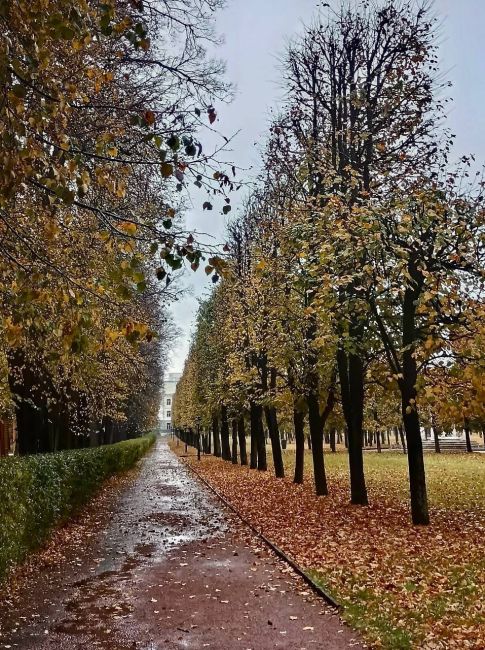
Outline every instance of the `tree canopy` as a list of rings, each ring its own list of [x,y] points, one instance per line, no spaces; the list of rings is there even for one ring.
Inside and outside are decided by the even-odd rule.
[[[272,444],[276,475],[283,473],[278,422],[297,431],[297,480],[302,478],[303,419],[307,414],[317,494],[327,494],[323,447],[324,434],[336,426],[347,431],[351,503],[366,505],[368,501],[362,457],[364,429],[386,426],[404,429],[408,458],[413,523],[427,524],[429,520],[420,426],[435,420],[466,428],[483,421],[478,386],[483,384],[483,356],[479,350],[483,336],[484,254],[483,178],[473,172],[473,157],[464,157],[456,167],[450,162],[452,140],[444,125],[443,83],[438,81],[435,19],[429,6],[402,1],[341,8],[327,20],[318,21],[288,48],[284,70],[287,100],[270,128],[259,184],[228,231],[229,263],[221,285],[201,308],[201,315],[209,309],[216,338],[204,341],[200,358],[201,317],[177,397],[178,404],[190,403],[190,411],[179,407],[178,424],[193,426],[193,417],[202,407],[196,384],[212,394],[202,408],[237,418],[248,413],[256,455],[266,453],[258,444],[263,413]],[[186,381],[189,371],[195,384]]]

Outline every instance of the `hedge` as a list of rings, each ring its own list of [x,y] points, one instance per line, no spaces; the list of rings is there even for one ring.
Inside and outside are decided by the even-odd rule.
[[[28,552],[40,546],[53,528],[66,520],[98,490],[104,480],[116,473],[131,468],[146,452],[155,441],[155,434],[95,448],[65,451],[57,453],[5,458],[0,459],[0,581],[4,578],[11,567],[25,558]]]

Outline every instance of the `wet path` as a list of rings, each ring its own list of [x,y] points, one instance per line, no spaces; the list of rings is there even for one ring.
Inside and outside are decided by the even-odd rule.
[[[108,515],[98,515],[96,523],[101,527],[95,532],[85,531],[74,549],[68,549],[69,562],[61,562],[50,571],[43,570],[23,591],[16,606],[3,617],[0,641],[0,648],[19,648],[30,650],[97,648],[104,650],[155,650],[169,648],[265,650],[271,648],[307,650],[314,648],[338,649],[356,646],[355,636],[331,613],[325,612],[323,603],[309,593],[302,581],[263,548],[244,526],[223,510],[208,491],[200,485],[169,449],[165,440],[161,440],[144,461],[137,479],[112,506]]]

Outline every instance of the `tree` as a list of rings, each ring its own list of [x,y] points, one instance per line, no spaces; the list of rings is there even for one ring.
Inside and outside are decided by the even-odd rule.
[[[301,42],[290,48],[287,57],[286,73],[290,107],[285,127],[294,133],[293,138],[301,150],[301,158],[307,161],[307,200],[317,234],[310,250],[312,267],[319,285],[332,283],[336,276],[340,278],[334,297],[335,325],[338,338],[337,362],[343,409],[348,432],[352,503],[367,504],[367,498],[362,459],[362,429],[364,406],[364,371],[366,348],[365,344],[369,313],[360,301],[361,281],[355,270],[366,265],[366,249],[355,249],[350,257],[348,244],[352,238],[348,213],[364,209],[396,183],[402,183],[419,165],[426,164],[435,146],[431,137],[435,127],[432,117],[432,80],[428,71],[435,65],[433,23],[426,6],[415,8],[411,2],[386,2],[379,6],[367,4],[358,10],[342,7],[327,24],[320,23],[307,30]],[[322,246],[328,255],[321,256]]]
[[[2,136],[0,186],[0,229],[3,244],[0,252],[1,346],[9,381],[2,384],[17,409],[21,450],[34,451],[84,444],[88,438],[126,436],[125,421],[137,431],[154,422],[155,403],[163,362],[154,337],[164,345],[169,339],[162,306],[174,296],[174,274],[186,261],[196,270],[204,256],[193,236],[182,228],[179,194],[190,182],[223,192],[232,185],[212,155],[204,153],[196,132],[202,123],[215,120],[214,98],[225,98],[230,90],[221,80],[222,65],[205,57],[203,42],[213,40],[212,11],[222,4],[217,0],[196,0],[183,3],[129,3],[110,1],[101,5],[65,0],[49,4],[17,0],[0,7],[2,31],[0,130]],[[137,401],[138,421],[134,422],[133,400]]]
[[[371,282],[366,293],[386,354],[388,362],[401,394],[402,414],[407,442],[413,523],[425,524],[429,522],[419,417],[418,398],[425,383],[424,368],[449,356],[457,339],[470,334],[469,328],[474,321],[473,314],[477,298],[483,299],[483,245],[480,241],[480,233],[483,227],[482,184],[472,194],[462,188],[462,173],[439,174],[439,168],[429,178],[420,177],[413,192],[395,194],[381,211],[373,212],[378,233]]]

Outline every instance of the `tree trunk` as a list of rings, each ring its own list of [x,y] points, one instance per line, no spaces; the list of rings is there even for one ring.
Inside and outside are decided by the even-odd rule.
[[[284,478],[284,468],[279,430],[276,409],[273,407],[265,407],[264,409],[271,442],[272,451],[275,474],[276,478]]]
[[[237,452],[238,429],[238,423],[236,419],[232,419],[232,450],[231,459],[233,464],[237,464],[238,459]]]
[[[45,384],[39,376],[39,372],[30,367],[21,350],[17,350],[7,356],[8,364],[8,380],[11,393],[17,397],[16,415],[17,423],[18,449],[20,455],[42,453],[51,451],[49,431],[46,415],[45,400],[43,396],[47,390]]]
[[[251,423],[251,462],[250,467],[265,471],[267,468],[266,453],[265,438],[262,419],[262,406],[252,401],[250,415]]]
[[[424,462],[419,417],[416,402],[416,387],[417,374],[416,361],[409,347],[403,352],[403,378],[400,383],[402,398],[402,413],[407,443],[412,520],[414,524],[427,525],[429,521],[428,505]]]
[[[420,431],[419,419],[417,411],[413,409],[411,413],[405,413],[410,400],[403,398],[403,418],[406,435],[411,501],[412,520],[414,524],[420,524],[425,525],[429,524],[429,518],[423,452]]]
[[[330,431],[330,448],[332,453],[336,453],[336,431],[335,427],[332,427]]]
[[[405,441],[404,431],[402,426],[398,426],[398,430],[402,448],[404,454],[407,454],[406,439]]]
[[[107,423],[107,444],[113,444],[114,440],[114,423],[113,421],[110,417]]]
[[[337,353],[337,362],[341,389],[342,407],[347,427],[351,498],[351,504],[368,505],[368,499],[364,473],[363,456],[363,432],[362,428],[363,422],[364,396],[364,372],[362,360],[358,355],[347,353],[340,347]]]
[[[441,453],[440,442],[439,438],[440,432],[439,428],[437,426],[433,425],[433,433],[434,439],[435,453]]]
[[[213,436],[214,456],[221,457],[221,445],[219,427],[219,421],[217,416],[215,415],[212,420]]]
[[[227,415],[227,408],[224,404],[221,407],[221,438],[222,458],[227,461],[231,460],[231,452],[229,431],[229,427]]]
[[[467,417],[464,420],[464,427],[466,444],[466,448],[468,453],[472,453],[473,451],[471,442],[470,431],[469,421]]]
[[[296,448],[295,460],[294,477],[293,483],[302,484],[304,479],[304,453],[305,451],[304,446],[305,442],[304,435],[304,422],[305,416],[302,412],[295,408],[294,407],[293,414],[294,428]]]
[[[275,406],[268,406],[264,408],[271,443],[271,450],[273,454],[273,461],[276,478],[284,478],[285,474],[285,468],[283,464],[283,456],[281,452],[281,443],[280,432],[278,424],[278,418]],[[273,393],[276,391],[276,370],[272,367],[269,372],[269,386]]]
[[[211,454],[211,431],[210,427],[207,428],[206,445],[206,452],[207,454]]]
[[[407,444],[412,520],[414,524],[429,525],[429,518],[425,471],[419,416],[416,401],[417,365],[415,355],[415,345],[417,340],[416,323],[416,307],[424,281],[424,277],[418,268],[414,259],[410,258],[408,262],[408,271],[413,281],[413,286],[409,286],[405,289],[402,311],[402,342],[403,346],[402,359],[402,379],[398,382],[401,393],[401,404],[403,421],[406,435]]]
[[[237,425],[239,443],[240,455],[240,461],[241,465],[247,465],[248,463],[246,445],[246,437],[244,417],[245,416],[241,415],[238,420]]]
[[[8,431],[4,421],[0,419],[0,457],[8,455],[9,448],[8,439]]]
[[[323,439],[323,425],[319,410],[319,402],[317,393],[311,392],[308,396],[309,418],[309,425],[311,444],[314,474],[315,489],[317,496],[324,496],[328,494],[328,489],[324,462]]]
[[[266,471],[267,469],[266,444],[266,440],[263,423],[263,406],[256,404],[255,416],[256,420],[256,433],[257,451],[258,457],[257,466],[258,470],[262,471]]]

